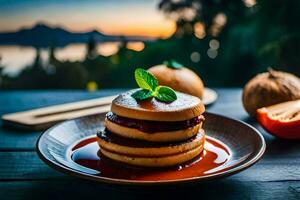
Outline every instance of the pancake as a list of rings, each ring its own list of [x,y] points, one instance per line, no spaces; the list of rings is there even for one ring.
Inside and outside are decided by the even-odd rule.
[[[97,135],[97,141],[101,148],[103,148],[113,153],[122,154],[141,157],[157,157],[182,153],[200,146],[204,146],[205,136],[204,131],[202,128],[195,137],[183,142],[163,143],[142,141],[132,139],[128,139],[123,137],[118,136],[108,131],[103,131]]]
[[[202,122],[199,124],[195,126],[182,130],[170,131],[162,132],[150,133],[144,132],[134,128],[130,128],[123,126],[117,124],[112,122],[109,120],[105,119],[105,127],[110,131],[121,136],[129,138],[143,140],[155,142],[166,142],[181,141],[186,140],[194,136],[198,133],[202,126]]]
[[[100,147],[100,152],[105,156],[113,160],[132,165],[146,167],[165,167],[177,165],[193,159],[204,150],[205,136],[202,126],[204,119],[202,114],[205,110],[204,105],[198,97],[193,96],[178,92],[176,92],[177,100],[167,103],[152,98],[142,101],[138,101],[131,96],[137,89],[121,94],[113,100],[111,107],[111,112],[108,113],[105,119],[105,131],[97,135],[97,141]]]
[[[205,110],[204,106],[201,100],[197,97],[182,93],[176,91],[177,100],[169,103],[159,101],[154,98],[148,100],[142,101],[136,101],[131,95],[137,90],[135,89],[121,94],[116,98],[112,101],[111,111],[117,115],[120,116],[135,119],[157,121],[181,121],[188,120],[201,115]]]
[[[165,167],[174,166],[188,161],[191,160],[197,156],[203,151],[204,147],[204,145],[202,145],[195,148],[179,154],[170,155],[166,156],[158,157],[141,157],[129,155],[124,155],[111,152],[103,148],[100,148],[101,153],[105,156],[113,160],[132,165],[144,167]]]

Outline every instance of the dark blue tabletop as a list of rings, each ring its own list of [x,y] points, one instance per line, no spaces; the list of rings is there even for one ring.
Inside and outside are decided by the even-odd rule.
[[[95,183],[71,177],[56,171],[45,164],[40,160],[35,150],[35,143],[41,132],[30,132],[11,129],[0,127],[0,199],[50,199],[54,200],[61,199],[149,199],[180,199],[184,198],[209,199],[300,199],[300,141],[288,141],[276,139],[269,135],[253,120],[249,119],[241,104],[241,89],[217,89],[219,97],[216,103],[206,109],[209,111],[244,121],[254,126],[263,133],[267,143],[267,150],[262,160],[250,168],[238,174],[219,180],[194,185],[186,187],[176,187],[178,186],[157,188],[147,187],[139,188],[119,186],[110,186],[103,184]],[[123,90],[103,90],[91,93],[84,91],[57,91],[0,91],[0,115],[35,108],[62,103],[75,101],[110,95],[118,93]]]

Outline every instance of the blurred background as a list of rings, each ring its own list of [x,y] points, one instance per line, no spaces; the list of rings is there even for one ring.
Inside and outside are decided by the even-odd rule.
[[[294,0],[183,0],[111,0],[107,1],[91,0],[47,0],[0,0],[0,89],[61,89],[65,88],[80,89],[124,88],[135,87],[133,72],[136,67],[148,68],[169,59],[174,59],[193,70],[200,75],[206,85],[212,87],[237,87],[242,86],[253,76],[271,66],[275,69],[287,71],[300,76],[300,0]]]

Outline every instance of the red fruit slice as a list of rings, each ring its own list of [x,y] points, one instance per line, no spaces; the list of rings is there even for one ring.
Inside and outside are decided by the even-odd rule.
[[[264,107],[257,110],[256,115],[258,122],[269,132],[275,136],[276,136],[280,138],[291,139],[300,139],[300,100],[296,100],[294,101],[290,101],[282,103],[267,107]]]

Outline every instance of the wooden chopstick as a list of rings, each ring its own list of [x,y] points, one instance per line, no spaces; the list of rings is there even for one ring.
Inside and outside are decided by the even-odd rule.
[[[52,106],[21,112],[3,115],[2,118],[4,125],[14,126],[17,127],[24,128],[32,130],[43,130],[55,124],[55,123],[70,119],[78,118],[80,117],[99,114],[108,112],[110,110],[110,106],[111,102],[116,96],[107,96],[109,97],[104,97],[90,100],[86,100],[72,103],[68,103],[59,105]]]

